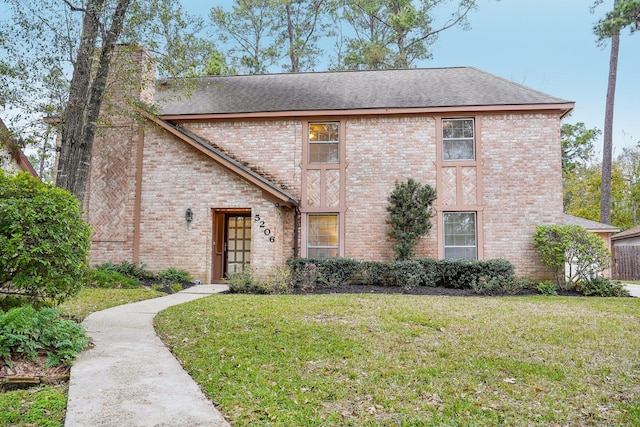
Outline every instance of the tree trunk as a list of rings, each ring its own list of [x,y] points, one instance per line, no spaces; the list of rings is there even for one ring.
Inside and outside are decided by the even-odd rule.
[[[285,10],[287,15],[287,32],[289,40],[289,54],[291,65],[291,72],[295,73],[299,72],[298,65],[298,59],[296,49],[296,40],[294,32],[294,28],[291,17],[291,4],[287,3],[285,6]]]
[[[601,194],[600,221],[606,224],[611,224],[611,190],[612,168],[613,135],[614,102],[617,77],[617,69],[619,46],[619,33],[614,33],[611,38],[611,49],[609,69],[608,85],[606,101],[605,117],[603,137],[602,185]],[[614,9],[617,4],[618,0],[614,1]]]
[[[71,192],[83,203],[90,169],[93,142],[97,127],[97,122],[103,99],[113,50],[122,29],[123,23],[130,0],[119,0],[113,15],[111,25],[103,40],[99,55],[99,63],[97,69],[93,75],[93,59],[96,54],[95,48],[99,27],[98,17],[105,0],[89,0],[83,20],[83,32],[72,79],[69,99],[62,126],[61,148],[56,181],[56,185]]]

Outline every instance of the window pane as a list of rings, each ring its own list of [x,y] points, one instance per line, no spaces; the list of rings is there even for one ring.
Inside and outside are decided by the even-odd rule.
[[[444,240],[445,258],[449,259],[468,258],[474,259],[477,258],[476,236],[476,216],[475,212],[446,212],[444,215]]]
[[[326,248],[308,248],[307,258],[318,258],[322,259],[327,258],[338,258],[338,249]]]
[[[339,163],[339,122],[331,122],[329,123],[309,123],[309,155],[308,161],[311,163]]]
[[[446,119],[442,121],[442,144],[443,160],[475,160],[474,119]]]
[[[307,239],[307,256],[312,257],[325,258],[338,256],[339,240],[339,235],[338,214],[313,214],[308,216]]]
[[[474,151],[474,140],[443,140],[443,160],[472,160],[475,158]]]
[[[310,143],[309,148],[309,163],[339,163],[339,147],[338,143]]]

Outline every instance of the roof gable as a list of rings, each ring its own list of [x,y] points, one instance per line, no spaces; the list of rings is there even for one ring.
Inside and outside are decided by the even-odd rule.
[[[156,97],[161,115],[196,115],[242,113],[387,109],[494,106],[518,106],[547,105],[551,108],[572,109],[572,102],[551,96],[471,67],[448,68],[300,73],[232,76],[213,76],[194,79],[181,89],[177,80],[166,80],[158,83]]]

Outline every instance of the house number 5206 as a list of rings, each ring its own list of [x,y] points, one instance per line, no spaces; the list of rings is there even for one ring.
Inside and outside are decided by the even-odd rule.
[[[261,217],[258,213],[254,216],[254,220],[257,224],[258,222],[259,227],[267,238],[268,238],[268,241],[272,243],[275,242],[275,236],[271,235],[271,231],[268,227],[267,229],[266,223]]]

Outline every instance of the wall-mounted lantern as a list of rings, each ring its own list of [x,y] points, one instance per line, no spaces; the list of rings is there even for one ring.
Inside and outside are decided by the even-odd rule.
[[[187,223],[191,223],[193,220],[193,212],[191,208],[188,208],[185,213],[185,218],[187,222]]]

